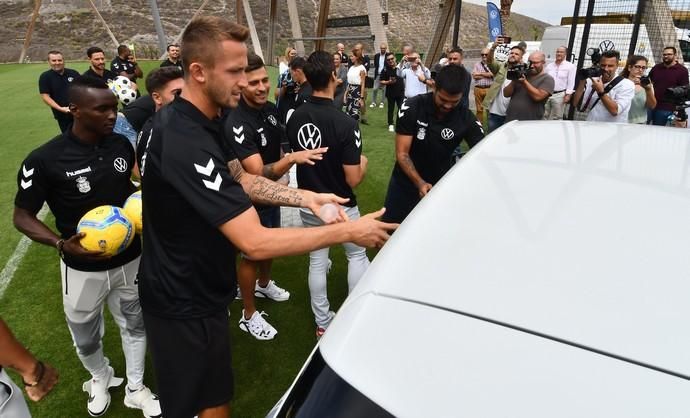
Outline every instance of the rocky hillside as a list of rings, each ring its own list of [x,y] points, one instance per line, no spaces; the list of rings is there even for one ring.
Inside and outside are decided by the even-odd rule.
[[[43,61],[50,49],[60,49],[68,60],[84,59],[86,47],[96,45],[114,53],[115,47],[102,24],[86,0],[43,0],[27,57],[31,61]],[[119,42],[136,45],[139,57],[156,58],[160,55],[148,0],[92,0]],[[439,0],[418,0],[414,1],[382,0],[389,13],[388,36],[391,47],[396,51],[404,41],[410,41],[422,52],[426,51],[440,12]],[[16,61],[19,57],[33,6],[33,0],[0,0],[0,62]],[[487,43],[487,17],[485,7],[464,2],[463,6],[460,33],[460,45],[467,50],[480,48]],[[169,40],[176,38],[190,18],[202,4],[203,0],[158,0],[164,30]],[[546,23],[513,13],[507,25],[507,32],[515,39],[533,40],[540,39]],[[319,2],[315,0],[297,0],[303,35],[314,36]],[[275,55],[281,55],[288,42],[287,37],[292,35],[285,2],[280,2]],[[366,14],[365,0],[352,0],[348,2],[332,2],[329,17],[341,17]],[[267,0],[250,0],[255,23],[264,48],[267,35]],[[235,1],[209,0],[202,13],[223,16],[235,19]],[[339,36],[345,39],[349,36],[370,34],[367,27],[330,29],[327,36]],[[305,48],[311,49],[310,42],[305,42]],[[369,51],[375,47],[370,41]],[[347,45],[355,42],[344,40]],[[335,42],[327,46],[333,49]]]

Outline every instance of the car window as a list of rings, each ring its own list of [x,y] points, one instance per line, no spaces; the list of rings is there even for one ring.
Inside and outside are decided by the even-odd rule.
[[[318,349],[309,364],[286,399],[277,416],[281,418],[308,418],[312,417],[327,418],[349,418],[356,417],[379,418],[393,418],[393,416],[346,382],[331,368],[326,364]]]

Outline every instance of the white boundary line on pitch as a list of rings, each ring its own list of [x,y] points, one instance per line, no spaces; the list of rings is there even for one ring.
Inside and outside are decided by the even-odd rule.
[[[9,259],[0,274],[0,301],[3,297],[5,291],[9,285],[17,269],[28,250],[29,247],[32,241],[27,236],[23,235]],[[37,216],[40,221],[44,220],[49,210],[48,206],[44,204]]]

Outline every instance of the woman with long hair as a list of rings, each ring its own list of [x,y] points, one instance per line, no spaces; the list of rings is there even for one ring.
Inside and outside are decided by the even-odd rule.
[[[638,55],[633,55],[628,58],[625,69],[621,72],[621,76],[630,80],[635,84],[635,94],[631,103],[628,120],[630,123],[643,124],[647,123],[647,111],[655,108],[657,104],[652,84],[648,77],[643,77],[649,63],[646,57]]]
[[[353,118],[357,120],[362,119],[362,123],[367,123],[361,118],[362,112],[362,108],[364,107],[365,91],[366,70],[364,65],[364,58],[361,49],[354,48],[350,57],[352,64],[348,69],[347,75],[346,104],[346,113]]]

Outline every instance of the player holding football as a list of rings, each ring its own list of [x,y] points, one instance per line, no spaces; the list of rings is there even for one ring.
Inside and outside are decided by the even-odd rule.
[[[276,106],[267,101],[270,88],[269,76],[262,59],[251,51],[248,55],[248,64],[245,70],[248,85],[242,89],[242,95],[237,108],[230,112],[224,122],[224,134],[245,171],[251,174],[260,175],[275,181],[281,178],[295,164],[311,164],[321,159],[326,148],[283,154],[281,150],[281,143],[286,142],[284,126],[279,122],[280,117]],[[271,278],[271,270],[272,260],[251,260],[243,254],[238,269],[238,278],[243,304],[243,314],[239,321],[239,327],[261,341],[274,338],[277,332],[263,317],[264,313],[256,311],[253,296],[280,301],[289,300],[290,293],[276,284]],[[269,228],[281,227],[280,208],[276,206],[255,205],[262,226]]]
[[[182,37],[183,61],[185,65],[185,85],[180,96],[155,114],[150,142],[146,154],[146,167],[142,177],[145,250],[139,272],[140,297],[164,415],[168,418],[197,416],[202,417],[228,417],[234,388],[231,363],[227,306],[236,292],[235,252],[237,248],[252,259],[262,260],[287,255],[299,254],[343,242],[354,242],[364,246],[382,246],[396,225],[377,221],[383,210],[365,216],[358,220],[311,228],[264,228],[252,203],[305,207],[317,214],[325,203],[345,203],[347,199],[289,188],[244,171],[241,164],[224,141],[218,115],[221,108],[236,107],[246,82],[248,28],[211,15],[191,20]]]
[[[16,228],[34,241],[56,248],[60,261],[63,305],[67,323],[79,358],[91,377],[82,387],[89,394],[87,409],[90,415],[99,416],[105,413],[110,403],[109,387],[119,386],[124,379],[116,377],[107,357],[103,354],[102,341],[104,329],[103,308],[106,303],[120,330],[127,371],[127,384],[124,403],[127,407],[141,409],[146,417],[160,417],[160,406],[157,398],[143,383],[146,346],[146,339],[138,296],[136,276],[141,249],[138,236],[124,252],[112,257],[106,257],[99,252],[87,251],[80,244],[81,235],[76,233],[77,222],[89,210],[102,205],[121,206],[135,189],[130,179],[134,156],[133,148],[123,136],[112,133],[117,111],[117,100],[104,81],[88,77],[81,77],[72,83],[69,93],[69,106],[75,120],[70,129],[31,152],[19,169],[17,180],[18,184],[13,221]],[[36,216],[45,202],[53,213],[59,236]]]

